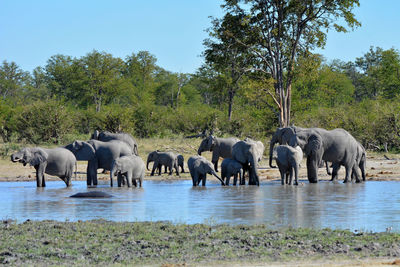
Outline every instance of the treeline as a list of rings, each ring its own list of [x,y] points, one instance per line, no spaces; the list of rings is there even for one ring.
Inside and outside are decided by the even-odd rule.
[[[231,120],[228,116],[231,77],[211,64],[206,62],[195,74],[173,73],[158,66],[156,58],[148,52],[142,51],[122,59],[107,53],[94,50],[79,59],[64,55],[53,55],[44,67],[38,67],[30,73],[23,70],[14,62],[3,61],[0,67],[0,135],[4,142],[21,141],[36,143],[46,142],[61,143],[75,136],[91,133],[94,129],[129,132],[138,137],[185,135],[211,130],[218,135],[250,136],[260,138],[267,137],[279,124],[276,106],[266,89],[274,82],[252,72],[244,73],[238,82],[232,105]],[[371,48],[369,52],[352,62],[335,61],[326,63],[320,55],[308,55],[298,59],[295,68],[292,103],[292,122],[301,127],[346,128],[368,148],[381,149],[397,149],[400,144],[400,53],[395,49]]]

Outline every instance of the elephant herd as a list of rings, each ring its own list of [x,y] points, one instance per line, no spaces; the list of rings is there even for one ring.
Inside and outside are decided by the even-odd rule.
[[[142,186],[142,182],[150,162],[154,162],[151,175],[157,171],[160,176],[163,167],[171,176],[174,171],[179,176],[179,169],[184,172],[184,157],[171,152],[154,151],[148,154],[146,166],[138,153],[138,145],[132,136],[126,133],[115,133],[95,131],[90,140],[86,141],[77,140],[63,147],[48,149],[38,147],[32,148],[25,148],[11,155],[11,161],[34,166],[36,173],[37,187],[45,187],[44,173],[57,176],[64,181],[68,187],[71,183],[71,178],[76,168],[76,161],[87,161],[87,186],[97,185],[97,170],[102,169],[110,171],[110,185],[113,186],[113,177],[117,176],[118,186]],[[278,128],[270,140],[269,167],[276,168],[271,161],[275,159],[281,175],[281,184],[298,184],[298,173],[304,153],[307,159],[307,176],[310,183],[316,183],[318,179],[318,168],[325,164],[329,172],[328,161],[332,164],[332,180],[337,180],[340,167],[344,166],[346,171],[344,182],[352,181],[361,182],[358,172],[359,168],[363,179],[365,181],[366,152],[363,146],[352,136],[346,131],[342,129],[327,130],[319,128],[302,128],[293,126],[284,128]],[[248,173],[248,185],[259,185],[258,163],[262,158],[264,151],[264,143],[247,138],[242,140],[235,138],[219,138],[211,135],[203,139],[198,149],[198,155],[190,157],[187,162],[190,174],[192,178],[193,186],[206,185],[206,175],[210,174],[219,179],[222,185],[228,185],[232,176],[235,186],[239,178],[239,185],[245,185],[245,173]],[[211,162],[200,155],[205,151],[212,151],[212,156]],[[221,165],[221,177],[217,176],[219,157],[223,158]]]

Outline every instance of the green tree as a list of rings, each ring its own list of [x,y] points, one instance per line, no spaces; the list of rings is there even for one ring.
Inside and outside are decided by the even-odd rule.
[[[317,47],[324,47],[326,40],[326,29],[333,28],[337,31],[346,32],[347,27],[337,23],[342,20],[348,27],[353,28],[360,25],[352,12],[353,7],[359,5],[359,0],[243,0],[225,0],[224,8],[226,12],[243,18],[242,22],[248,30],[245,37],[232,35],[238,43],[245,47],[258,59],[258,63],[254,66],[254,70],[259,70],[274,79],[274,91],[270,92],[280,111],[279,121],[281,126],[289,126],[290,118],[292,86],[296,61],[299,54],[312,50]]]
[[[18,66],[15,62],[11,62],[3,61],[0,67],[0,93],[3,100],[10,98],[19,98],[24,92],[29,84],[30,80],[30,74],[22,70]]]

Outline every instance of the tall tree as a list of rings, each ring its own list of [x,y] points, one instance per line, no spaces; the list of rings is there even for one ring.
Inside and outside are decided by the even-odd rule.
[[[317,47],[324,47],[327,37],[326,30],[332,28],[339,32],[345,32],[350,28],[362,25],[356,19],[352,11],[355,6],[359,6],[359,0],[225,0],[223,7],[228,13],[243,17],[242,22],[248,30],[246,36],[238,36],[233,32],[228,32],[237,42],[245,47],[258,59],[258,63],[252,68],[274,78],[274,90],[269,91],[280,111],[279,120],[281,127],[290,125],[291,94],[295,64],[297,58],[300,53],[311,51]],[[344,24],[340,25],[341,20]]]
[[[207,47],[204,53],[205,58],[207,63],[212,65],[221,75],[225,77],[228,96],[228,120],[230,121],[232,117],[233,106],[234,98],[239,88],[239,81],[241,78],[248,70],[252,58],[246,47],[236,42],[236,39],[243,39],[246,35],[247,26],[241,22],[244,20],[243,14],[232,15],[234,14],[227,13],[222,19],[214,19],[212,23],[213,25],[209,30],[210,38],[204,41],[204,45]]]
[[[15,62],[11,62],[3,61],[0,67],[0,93],[3,100],[11,97],[15,97],[24,92],[24,87],[29,83],[30,76],[29,73],[22,70],[18,66]]]

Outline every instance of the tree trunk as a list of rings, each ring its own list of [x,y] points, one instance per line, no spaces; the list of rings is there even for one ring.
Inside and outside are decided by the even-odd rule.
[[[234,94],[233,90],[230,90],[229,92],[229,96],[228,111],[228,120],[231,121],[232,115],[233,100]]]

